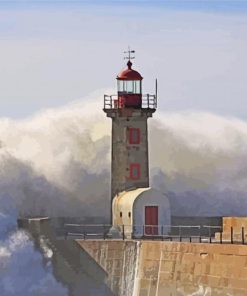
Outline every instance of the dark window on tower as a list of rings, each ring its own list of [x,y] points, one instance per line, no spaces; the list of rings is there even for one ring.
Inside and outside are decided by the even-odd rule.
[[[120,212],[120,217],[122,217],[122,212]]]
[[[131,212],[128,212],[128,217],[131,218]]]
[[[132,144],[140,144],[140,129],[138,128],[129,128],[129,143]]]
[[[131,163],[130,166],[130,179],[135,180],[141,179],[140,178],[140,164],[138,163]]]

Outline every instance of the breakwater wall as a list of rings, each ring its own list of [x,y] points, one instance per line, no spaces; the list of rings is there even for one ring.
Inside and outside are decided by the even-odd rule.
[[[247,246],[243,245],[196,243],[151,241],[88,241],[78,240],[77,243],[105,270],[108,275],[107,283],[115,295],[136,296],[170,296],[195,295],[210,296],[225,295],[240,296],[247,295]]]
[[[139,242],[133,241],[89,241],[77,240],[80,246],[107,272],[108,276],[106,282],[115,295],[119,295],[123,296],[133,295],[135,283],[136,272],[138,264]]]

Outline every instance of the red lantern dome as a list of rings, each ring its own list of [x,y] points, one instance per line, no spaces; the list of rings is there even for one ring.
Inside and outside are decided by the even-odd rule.
[[[131,68],[132,66],[131,60],[130,62],[129,60],[127,64],[128,68],[120,72],[117,77],[117,80],[142,80],[143,78],[140,74],[140,73],[136,71]]]

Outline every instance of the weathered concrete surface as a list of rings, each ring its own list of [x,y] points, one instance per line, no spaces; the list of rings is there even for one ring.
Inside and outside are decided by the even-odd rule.
[[[247,295],[247,246],[240,245],[218,244],[209,244],[151,241],[144,241],[140,242],[132,241],[78,241],[81,246],[105,269],[108,274],[108,284],[116,295],[164,296],[195,295],[210,296],[225,295],[240,296]]]
[[[142,242],[140,248],[139,263],[136,281],[137,285],[136,295],[145,296],[196,295],[215,296],[220,295],[224,296],[229,295],[237,296],[247,295],[247,246],[235,245],[203,244],[171,242]]]
[[[132,241],[87,241],[79,240],[77,241],[84,250],[88,252],[95,260],[108,274],[107,284],[111,289],[115,295],[125,296],[129,296],[133,295],[134,284],[136,273],[138,253],[138,249],[139,243]]]

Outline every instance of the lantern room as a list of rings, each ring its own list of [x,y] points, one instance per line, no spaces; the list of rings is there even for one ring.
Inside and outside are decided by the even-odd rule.
[[[127,64],[128,68],[119,73],[117,77],[118,102],[119,108],[129,107],[132,108],[141,108],[142,106],[142,79],[143,79],[139,72],[136,71],[132,69],[132,64],[130,60],[129,60]]]
[[[128,53],[128,57],[125,58],[128,59],[127,67],[118,74],[116,78],[117,80],[117,94],[107,95],[106,93],[104,96],[104,106],[103,110],[109,115],[106,116],[112,117],[111,111],[112,112],[118,111],[122,113],[124,108],[126,112],[136,109],[145,109],[153,113],[154,113],[157,107],[157,78],[155,84],[155,94],[142,94],[142,82],[143,78],[140,73],[132,68],[132,64],[131,59],[135,59],[130,54],[136,52],[129,49]]]

